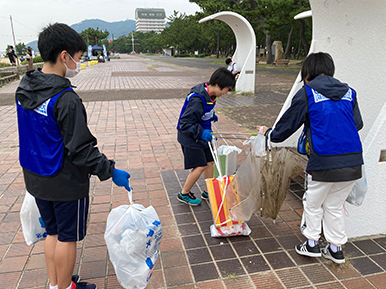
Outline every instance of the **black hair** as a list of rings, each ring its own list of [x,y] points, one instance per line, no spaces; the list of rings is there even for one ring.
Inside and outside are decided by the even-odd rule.
[[[231,58],[227,58],[225,61],[225,62],[228,66],[232,61],[232,59]]]
[[[81,36],[73,29],[67,25],[62,23],[56,23],[54,24],[50,24],[42,30],[43,31],[39,34],[38,43],[38,47],[40,54],[44,61],[47,61],[55,64],[58,56],[64,49],[73,57],[75,53],[81,51],[82,53],[87,50],[87,46],[85,42]]]
[[[11,44],[10,47],[11,49],[15,49],[14,48]]]
[[[208,83],[210,85],[216,85],[216,84],[222,89],[226,88],[224,87],[229,87],[234,88],[236,82],[235,77],[233,74],[224,67],[220,67],[222,68],[219,68],[212,74]]]
[[[302,65],[301,74],[301,79],[304,83],[307,79],[307,81],[311,81],[318,76],[322,74],[330,76],[334,76],[335,69],[334,62],[330,54],[321,52],[318,53],[311,53],[304,61]]]

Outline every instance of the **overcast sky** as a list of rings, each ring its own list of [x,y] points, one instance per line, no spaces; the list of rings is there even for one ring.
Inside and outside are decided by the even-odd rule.
[[[60,22],[70,25],[80,22],[87,19],[100,19],[109,22],[121,21],[129,19],[135,20],[135,8],[164,8],[167,17],[173,14],[174,10],[186,13],[187,15],[193,14],[201,9],[194,3],[190,3],[189,0],[148,0],[144,1],[134,0],[96,0],[92,1],[88,0],[35,0],[31,1],[23,0],[9,0],[7,1],[1,1],[0,20],[0,53],[4,53],[8,44],[13,46],[13,41],[10,20],[10,15],[12,16],[16,41],[16,44],[22,42],[26,44],[34,40],[37,40],[37,36],[41,29],[50,23]]]

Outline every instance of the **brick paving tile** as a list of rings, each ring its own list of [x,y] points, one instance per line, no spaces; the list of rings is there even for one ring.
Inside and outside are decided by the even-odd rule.
[[[17,284],[21,275],[21,271],[17,272],[7,273],[0,273],[0,283],[3,288],[16,288],[16,284]]]
[[[215,281],[197,282],[196,283],[197,289],[223,289],[225,288],[221,280],[215,280]]]
[[[41,254],[33,254],[28,262],[26,269],[29,270],[46,268],[45,257],[44,253],[39,253]]]
[[[276,271],[276,272],[279,278],[287,288],[292,288],[299,287],[311,284],[308,279],[304,276],[298,268],[292,268],[288,269],[280,270]]]
[[[367,277],[367,280],[379,289],[385,289],[386,287],[386,273],[380,273],[382,274],[378,274],[370,276]]]
[[[248,289],[253,288],[253,282],[246,276],[238,276],[230,275],[232,276],[228,276],[228,278],[224,279],[224,283],[227,289]]]
[[[278,278],[273,272],[270,271],[263,274],[251,274],[250,277],[252,281],[255,285],[257,288],[272,289],[276,289],[285,288],[281,283]]]
[[[171,252],[163,252],[161,255],[162,262],[163,266],[164,269],[169,268],[182,266],[187,265],[187,261],[186,259],[185,252],[183,251],[173,251]]]
[[[22,277],[18,288],[26,288],[35,287],[46,283],[48,278],[48,274],[46,269],[45,268],[41,270],[26,271],[23,275]]]
[[[187,266],[180,266],[180,267],[165,269],[164,271],[166,283],[168,287],[176,286],[180,286],[194,282],[193,281],[189,269]]]
[[[362,278],[358,278],[356,279],[352,279],[345,281],[342,282],[344,286],[349,289],[367,289],[374,288],[366,279]]]
[[[363,275],[367,275],[371,274],[383,272],[381,271],[383,270],[370,259],[367,257],[359,257],[361,258],[356,258],[351,260],[352,265]]]
[[[338,282],[330,282],[332,283],[328,283],[317,285],[316,286],[317,289],[333,289],[346,288]]]
[[[315,265],[304,266],[300,268],[310,280],[315,284],[327,282],[335,280],[334,276],[328,271],[326,269],[323,265],[319,264],[315,264]]]
[[[356,246],[366,254],[368,255],[380,253],[385,253],[385,249],[384,249],[376,243],[371,240],[367,239],[367,240],[354,241],[353,244]]]

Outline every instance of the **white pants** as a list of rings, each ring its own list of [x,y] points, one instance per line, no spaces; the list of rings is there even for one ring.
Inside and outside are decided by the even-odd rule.
[[[308,186],[303,198],[303,204],[304,210],[301,223],[301,231],[306,238],[314,240],[319,240],[322,230],[322,222],[324,235],[327,241],[337,246],[341,246],[347,242],[347,236],[345,232],[343,206],[346,199],[356,181],[340,182],[325,182],[313,181],[311,175],[307,175]]]

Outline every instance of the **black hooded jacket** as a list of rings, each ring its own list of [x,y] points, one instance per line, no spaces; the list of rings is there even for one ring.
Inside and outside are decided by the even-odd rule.
[[[54,110],[55,119],[60,129],[64,147],[64,157],[62,169],[55,175],[50,177],[38,175],[23,168],[24,177],[27,189],[35,198],[52,201],[70,201],[79,199],[87,196],[89,192],[89,179],[90,175],[97,175],[100,180],[105,180],[111,177],[113,173],[115,162],[110,160],[95,147],[97,143],[96,139],[91,133],[88,128],[86,111],[82,101],[76,93],[71,90],[62,93],[55,103]],[[22,79],[16,92],[16,99],[25,110],[32,110],[38,107],[47,100],[72,85],[68,79],[54,74],[45,74],[38,69],[37,70],[28,72]]]
[[[191,97],[187,106],[184,112],[180,117],[179,121],[179,125],[180,129],[178,131],[177,138],[179,143],[185,147],[196,149],[203,149],[208,148],[208,142],[200,138],[204,130],[200,124],[200,120],[204,114],[204,105],[201,97],[197,96]],[[195,93],[204,97],[208,103],[213,101],[207,91],[207,83],[201,83],[191,88],[189,95],[192,93]]]

